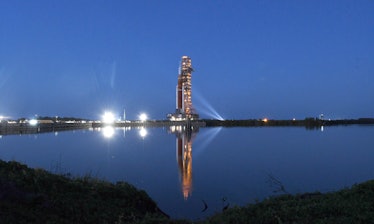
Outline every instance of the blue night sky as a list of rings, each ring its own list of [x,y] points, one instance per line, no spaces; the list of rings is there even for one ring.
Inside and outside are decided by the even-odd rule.
[[[190,56],[195,70],[192,76],[193,102],[198,113],[204,118],[209,118],[213,110],[226,119],[263,118],[283,119],[315,117],[324,112],[326,118],[345,118],[374,117],[374,0],[270,1],[210,1],[206,0],[178,1],[105,1],[61,1],[47,0],[23,1],[3,0],[0,4],[0,114],[14,118],[30,117],[36,114],[44,116],[72,116],[96,119],[106,110],[111,110],[120,116],[126,108],[127,119],[136,119],[140,112],[147,112],[151,118],[162,119],[169,113],[175,111],[175,89],[180,59],[184,55]]]

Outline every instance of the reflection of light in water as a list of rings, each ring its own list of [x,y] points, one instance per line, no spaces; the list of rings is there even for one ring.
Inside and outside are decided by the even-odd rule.
[[[170,126],[169,129],[171,133],[180,132],[182,132],[182,126],[180,125],[177,126],[173,125],[174,126]]]
[[[204,150],[207,146],[217,135],[220,131],[221,131],[222,127],[218,127],[216,128],[212,128],[206,129],[206,132],[204,133],[198,133],[200,134],[196,137],[203,140],[201,144],[195,144],[197,145],[196,149],[193,150],[198,153],[199,153]],[[195,154],[196,156],[196,153]]]
[[[187,137],[188,136],[184,134],[182,137],[177,139],[177,160],[179,168],[179,175],[180,173],[182,191],[184,199],[187,200],[192,194],[192,140]]]
[[[322,133],[324,130],[324,126],[321,126],[321,129],[320,129]]]
[[[148,134],[146,129],[142,127],[139,131],[139,133],[140,137],[145,138],[147,135]]]
[[[102,128],[102,133],[105,138],[111,138],[113,137],[115,132],[114,128],[110,126],[105,126],[107,127]]]
[[[123,130],[123,136],[125,139],[126,135],[126,131],[132,130],[131,129],[131,127],[124,127]]]
[[[200,102],[200,104],[197,104],[197,111],[201,114],[205,114],[210,117],[211,117],[215,118],[213,119],[224,120],[224,119],[213,107],[210,103],[197,92],[196,93],[196,88],[194,94],[195,94],[194,99],[198,99],[196,100]],[[198,106],[202,106],[202,108],[200,107]],[[195,105],[196,107],[196,104]]]

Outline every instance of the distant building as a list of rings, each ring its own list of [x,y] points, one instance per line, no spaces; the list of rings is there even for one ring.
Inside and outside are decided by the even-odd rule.
[[[192,104],[192,91],[191,78],[193,70],[191,62],[191,58],[187,56],[182,56],[182,58],[179,70],[178,81],[176,88],[176,111],[172,114],[168,114],[168,119],[173,120],[198,119],[198,115],[195,111]]]

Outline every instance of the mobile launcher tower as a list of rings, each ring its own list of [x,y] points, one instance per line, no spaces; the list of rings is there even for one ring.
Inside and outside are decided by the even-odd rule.
[[[192,103],[191,75],[193,71],[191,63],[191,58],[187,56],[182,56],[181,64],[179,68],[178,83],[176,89],[176,110],[174,114],[168,114],[168,118],[171,120],[189,120],[198,119],[199,115],[194,111]]]

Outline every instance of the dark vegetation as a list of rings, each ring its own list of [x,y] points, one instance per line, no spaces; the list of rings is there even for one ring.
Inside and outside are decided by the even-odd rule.
[[[229,209],[221,213],[207,219],[204,223],[290,223],[344,223],[348,224],[353,223],[374,223],[374,180],[351,187],[351,189],[344,189],[337,192],[321,194],[320,192],[294,195],[286,195],[270,198],[256,204],[250,204],[244,207],[237,207]]]
[[[47,116],[37,116],[36,119],[41,120],[50,120],[54,122],[59,122],[74,121],[78,122],[79,121],[85,121],[88,119],[73,117],[63,117],[53,116],[55,117]],[[25,118],[20,118],[15,121],[18,123],[23,122],[29,119]]]
[[[76,178],[72,178],[62,175],[55,175],[40,169],[31,169],[17,162],[8,162],[0,161],[0,223],[138,223],[146,219],[149,221],[157,221],[168,220],[167,217],[148,196],[146,192],[137,190],[135,187],[123,182],[113,184],[89,177]]]
[[[139,191],[129,184],[122,182],[113,184],[87,176],[79,178],[72,178],[65,175],[56,175],[40,169],[31,169],[17,162],[5,162],[0,160],[0,223],[374,223],[374,180],[353,186],[351,189],[345,189],[335,192],[322,194],[318,192],[293,195],[288,194],[269,198],[255,204],[250,204],[244,207],[233,207],[206,219],[201,221],[173,220],[163,213],[144,191]]]
[[[351,125],[356,124],[361,125],[370,124],[374,124],[374,118],[345,119],[343,120],[326,120],[315,118],[310,117],[303,120],[269,120],[259,119],[237,120],[211,120],[207,119],[203,120],[206,124],[206,127],[213,127],[217,126],[228,127],[254,127],[277,126],[295,126],[304,127],[307,129],[313,129],[318,128],[322,126],[345,125]]]

